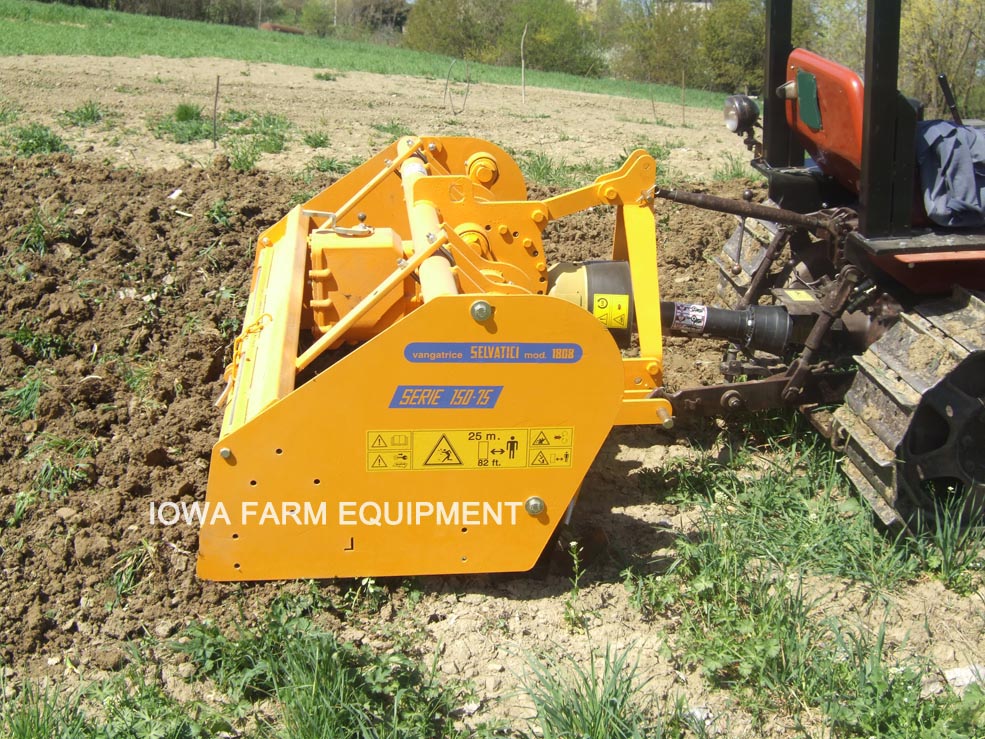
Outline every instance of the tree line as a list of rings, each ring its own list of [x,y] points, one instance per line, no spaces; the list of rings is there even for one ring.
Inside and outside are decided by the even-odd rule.
[[[514,66],[523,60],[529,68],[588,76],[609,76],[728,92],[762,93],[765,38],[765,0],[126,0],[124,0],[68,0],[72,4],[122,11],[246,26],[268,21],[299,27],[312,34],[379,41],[467,60]],[[929,116],[947,112],[936,80],[938,73],[947,73],[964,114],[985,117],[985,0],[903,0],[900,59],[900,90],[927,103]],[[794,42],[862,72],[866,0],[794,0]]]

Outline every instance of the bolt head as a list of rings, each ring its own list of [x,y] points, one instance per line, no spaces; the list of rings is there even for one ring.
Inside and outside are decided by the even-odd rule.
[[[232,452],[230,448],[225,447],[220,449],[219,453],[221,458],[228,460],[232,457]]]
[[[492,318],[494,310],[493,306],[485,300],[477,300],[470,306],[470,314],[474,320],[481,323],[487,321]]]
[[[530,496],[524,503],[524,509],[527,514],[533,517],[537,517],[546,511],[546,504],[544,500],[537,496]]]

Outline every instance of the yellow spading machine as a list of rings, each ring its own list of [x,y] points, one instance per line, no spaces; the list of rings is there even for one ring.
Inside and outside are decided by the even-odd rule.
[[[207,495],[208,513],[200,534],[199,575],[210,580],[245,580],[521,571],[531,569],[574,501],[583,478],[613,424],[672,424],[669,401],[649,396],[662,384],[662,352],[653,199],[655,160],[636,151],[621,168],[578,190],[539,201],[528,200],[524,178],[510,155],[491,143],[471,138],[405,137],[288,214],[259,237],[243,329],[226,373],[222,433],[213,451]],[[610,206],[616,212],[611,262],[548,265],[541,233],[555,219],[595,206]],[[637,329],[639,357],[626,358],[619,349]]]

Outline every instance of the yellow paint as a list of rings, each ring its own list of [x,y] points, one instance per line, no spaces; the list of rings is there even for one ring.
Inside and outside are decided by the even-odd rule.
[[[593,314],[608,328],[618,328],[623,329],[627,328],[629,312],[629,296],[625,294],[604,294],[596,293],[594,297]]]
[[[251,580],[524,571],[532,567],[557,529],[613,424],[658,424],[673,411],[667,400],[648,397],[662,382],[663,359],[652,191],[657,165],[646,152],[635,151],[621,168],[574,192],[530,202],[519,166],[499,146],[472,138],[404,137],[282,219],[259,237],[243,333],[234,346],[222,429],[212,454],[206,504],[227,510],[230,518],[211,517],[201,526],[198,575],[212,580]],[[592,312],[549,294],[547,267],[541,234],[550,222],[578,210],[604,204],[616,209],[612,259],[629,260],[641,356],[624,359],[607,329],[629,321],[626,295],[600,295]],[[498,399],[491,407],[390,407],[397,387],[462,386],[499,388]],[[533,495],[543,500],[547,509],[532,517],[523,502]],[[433,264],[441,269],[439,285],[421,272]],[[531,351],[496,351],[527,344]],[[437,348],[415,354],[412,345]]]
[[[816,297],[810,292],[805,290],[795,289],[789,289],[784,292],[791,300],[798,302],[814,302]]]

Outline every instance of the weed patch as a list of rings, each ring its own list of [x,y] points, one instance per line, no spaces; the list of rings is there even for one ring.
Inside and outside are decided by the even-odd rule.
[[[749,166],[747,162],[742,156],[731,153],[726,153],[723,157],[723,162],[714,169],[713,176],[713,180],[724,182],[736,180],[747,180],[760,178],[759,174]]]
[[[50,360],[65,356],[76,350],[70,341],[59,334],[42,332],[25,321],[15,330],[1,333],[5,338],[10,338],[24,350],[31,353],[35,358]]]
[[[229,132],[238,136],[250,136],[256,149],[265,154],[278,154],[283,151],[287,141],[287,135],[292,127],[290,122],[284,116],[273,113],[250,113],[240,125]]]
[[[985,546],[985,529],[982,525],[982,503],[977,498],[976,491],[972,489],[968,493],[949,499],[943,495],[935,500],[935,514],[931,523],[921,517],[916,524],[917,536],[914,547],[924,567],[940,579],[947,588],[963,594],[971,594],[982,581],[981,573],[985,564],[982,553]]]
[[[31,368],[23,375],[21,384],[16,387],[12,387],[0,392],[0,400],[6,413],[18,421],[24,421],[34,417],[38,401],[43,390],[47,387],[43,380],[40,372],[35,368]]]
[[[213,134],[213,125],[211,120],[203,117],[201,106],[188,103],[180,103],[170,115],[162,117],[153,123],[152,130],[158,138],[167,138],[179,144],[189,143],[200,140],[206,140],[211,138]],[[221,135],[221,131],[217,131],[217,135]]]
[[[362,162],[353,159],[347,160],[342,160],[335,157],[317,156],[312,159],[307,168],[311,171],[326,173],[330,173],[339,176],[346,174]]]
[[[310,619],[311,612],[325,603],[315,590],[305,596],[283,596],[274,601],[261,624],[253,628],[240,628],[236,638],[229,638],[211,624],[193,624],[174,648],[189,655],[198,668],[198,676],[211,678],[235,700],[274,699],[279,706],[289,736],[451,736],[455,734],[451,717],[454,706],[453,692],[437,683],[434,670],[423,667],[419,661],[398,653],[379,655],[366,648],[340,642],[333,634],[320,630]]]
[[[829,684],[821,704],[837,737],[948,737],[954,739],[969,739],[980,736],[985,728],[985,696],[978,685],[970,687],[961,699],[949,692],[930,696],[923,695],[923,683],[927,668],[911,662],[895,665],[886,662],[885,629],[881,627],[874,639],[861,632],[837,633],[837,661],[827,663]]]
[[[573,188],[589,182],[605,170],[605,165],[600,161],[596,161],[577,164],[570,164],[562,160],[557,160],[541,152],[525,151],[520,153],[515,157],[526,179],[533,183],[555,186],[565,188]]]
[[[778,709],[797,715],[806,705],[822,710],[835,736],[976,736],[977,727],[950,711],[959,701],[952,693],[921,699],[921,688],[928,667],[904,661],[888,662],[883,633],[873,640],[821,617],[804,585],[805,578],[830,576],[855,581],[875,590],[891,590],[920,574],[921,560],[908,542],[881,537],[875,530],[869,513],[840,493],[845,488],[834,453],[813,434],[798,426],[772,429],[763,454],[749,446],[720,451],[727,463],[704,459],[679,462],[654,476],[653,483],[679,505],[698,505],[701,515],[698,534],[676,538],[674,558],[660,575],[625,572],[631,598],[646,614],[671,613],[676,622],[674,647],[688,665],[698,665],[712,685],[731,689],[753,712]]]
[[[223,228],[230,228],[232,214],[225,199],[219,199],[212,204],[206,212],[206,216],[210,222]]]
[[[48,127],[37,123],[33,123],[25,126],[12,129],[9,136],[9,140],[16,154],[20,156],[30,156],[44,154],[50,154],[62,152],[71,152],[71,148],[56,134]]]
[[[313,149],[323,148],[327,146],[330,142],[328,135],[322,132],[313,131],[305,133],[302,140],[304,144]]]
[[[528,659],[529,672],[524,681],[524,690],[534,704],[536,712],[532,728],[536,734],[548,739],[560,739],[568,737],[584,737],[592,739],[631,739],[662,736],[661,727],[652,725],[643,708],[641,697],[647,681],[637,679],[637,665],[630,660],[631,647],[619,653],[607,648],[603,656],[592,653],[589,664],[584,668],[570,657],[554,665],[534,659]]]
[[[89,100],[72,110],[64,111],[61,116],[61,119],[65,124],[80,127],[86,127],[100,123],[106,118],[107,112],[95,101]]]
[[[231,168],[235,171],[245,173],[253,171],[260,159],[262,153],[260,148],[252,138],[243,137],[234,139],[227,144],[226,149]]]
[[[44,255],[52,244],[70,237],[73,233],[64,220],[70,206],[65,205],[56,212],[50,212],[47,203],[41,203],[32,210],[25,224],[19,227],[17,231],[17,236],[21,241],[19,248],[40,255]]]
[[[392,138],[397,139],[406,136],[412,136],[415,132],[402,124],[396,120],[392,119],[384,123],[374,123],[371,127],[376,131]]]

